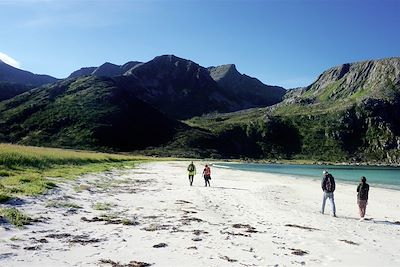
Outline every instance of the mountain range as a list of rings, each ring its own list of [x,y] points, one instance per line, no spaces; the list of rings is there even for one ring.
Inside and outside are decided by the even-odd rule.
[[[129,151],[138,150],[150,154],[195,157],[221,157],[269,159],[306,159],[318,161],[392,163],[400,163],[400,107],[399,103],[400,81],[400,58],[391,58],[344,64],[324,71],[310,86],[289,90],[276,86],[265,85],[257,79],[238,72],[234,63],[213,67],[203,67],[192,61],[171,55],[163,55],[146,62],[131,61],[122,65],[107,63],[97,67],[85,67],[73,72],[68,78],[59,80],[49,76],[37,75],[0,64],[0,137],[0,141],[28,144],[103,150]]]

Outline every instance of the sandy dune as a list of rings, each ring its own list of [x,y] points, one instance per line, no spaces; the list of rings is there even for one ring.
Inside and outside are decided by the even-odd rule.
[[[290,266],[294,265],[331,266],[400,266],[400,191],[374,188],[371,184],[370,202],[367,208],[367,220],[359,222],[356,201],[355,186],[338,182],[336,194],[337,219],[329,215],[330,207],[328,202],[325,216],[319,213],[322,196],[319,181],[305,180],[269,174],[255,173],[212,167],[211,187],[206,188],[200,174],[196,174],[193,187],[189,186],[186,170],[187,162],[161,162],[144,164],[135,169],[118,170],[94,175],[87,175],[78,180],[63,183],[56,191],[41,197],[23,199],[18,207],[39,221],[23,229],[17,229],[3,223],[0,227],[0,266],[145,266],[149,264],[156,266]],[[204,165],[198,162],[196,166],[199,172]]]

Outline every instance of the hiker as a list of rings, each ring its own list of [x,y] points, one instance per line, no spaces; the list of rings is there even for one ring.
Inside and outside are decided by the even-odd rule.
[[[193,183],[194,176],[196,173],[196,168],[192,161],[189,165],[187,169],[188,173],[189,180],[190,184],[191,187]]]
[[[362,176],[360,179],[360,183],[357,188],[357,202],[359,207],[360,221],[364,220],[364,217],[366,212],[366,208],[368,200],[369,186],[366,182],[366,177]]]
[[[336,211],[334,199],[335,183],[334,177],[329,173],[327,172],[329,171],[324,170],[323,173],[323,177],[321,185],[323,192],[323,199],[321,213],[324,214],[325,205],[326,203],[326,199],[329,198],[331,203],[332,208],[333,216],[336,217]]]
[[[205,181],[205,185],[207,188],[207,183],[209,187],[210,185],[211,175],[211,171],[209,166],[207,165],[205,165],[205,167],[203,171],[203,176]]]

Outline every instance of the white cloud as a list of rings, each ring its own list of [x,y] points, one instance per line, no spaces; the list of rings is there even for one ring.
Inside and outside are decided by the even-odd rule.
[[[20,68],[21,67],[19,62],[13,58],[4,53],[0,52],[0,60],[7,64],[12,66],[16,68]]]

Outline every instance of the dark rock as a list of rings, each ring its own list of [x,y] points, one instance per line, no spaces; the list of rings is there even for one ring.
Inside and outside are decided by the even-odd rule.
[[[294,255],[303,256],[307,254],[308,254],[308,252],[300,249],[289,248],[289,250],[292,250],[291,254],[292,253]]]
[[[346,240],[342,239],[343,240],[338,240],[344,242],[351,245],[357,245],[358,247],[359,243],[354,242],[350,240]]]
[[[60,234],[51,234],[45,236],[48,238],[61,239],[71,237],[71,234],[67,233],[64,233]]]
[[[235,259],[230,258],[227,256],[221,256],[220,258],[225,260],[229,262],[237,262],[237,260]]]
[[[285,224],[285,226],[290,227],[292,227],[306,230],[313,231],[319,231],[320,229],[310,227],[306,226],[302,226],[293,224]]]
[[[32,246],[24,247],[24,250],[37,250],[41,249],[41,246],[39,245],[37,246]]]
[[[122,264],[118,262],[113,261],[108,259],[102,259],[98,262],[101,264],[109,264],[113,267],[147,267],[152,265],[153,264],[137,261],[131,261],[127,264]]]
[[[152,246],[154,247],[152,248],[161,248],[169,246],[165,243],[160,243]]]

